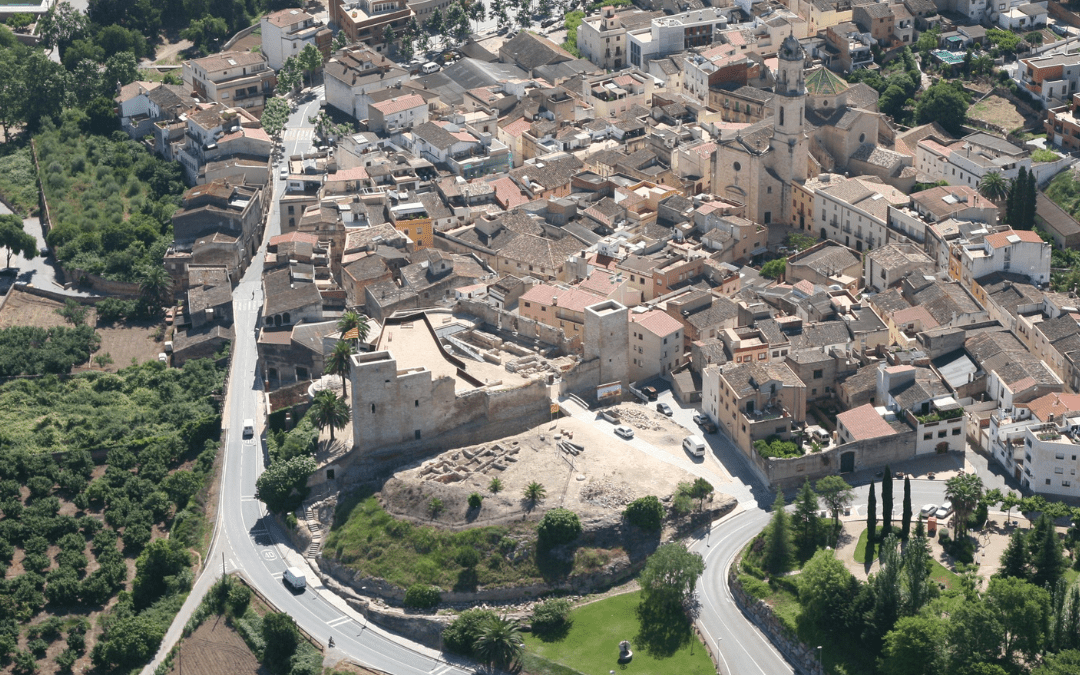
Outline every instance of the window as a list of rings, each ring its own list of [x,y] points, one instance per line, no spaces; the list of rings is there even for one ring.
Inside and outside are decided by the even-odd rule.
[[[813,379],[821,379],[823,376],[823,370],[819,369],[813,371]]]
[[[1062,453],[1056,453],[1055,458],[1058,460],[1063,460],[1064,458],[1064,454]]]
[[[416,400],[414,400],[414,407],[416,407],[418,408],[419,403],[418,399]]]
[[[818,389],[814,388],[812,390],[812,395],[816,395],[817,394],[817,390]]]
[[[951,432],[953,436],[957,436],[960,435],[962,430],[959,428],[954,428]]]
[[[292,205],[289,205],[288,208],[288,214],[290,215],[294,215],[294,208],[296,208]]]
[[[531,303],[527,302],[525,302],[525,307],[529,308],[530,306],[531,308]]]
[[[1064,479],[1061,483],[1063,487],[1070,487],[1071,485],[1071,481],[1065,480]]]
[[[938,432],[937,437],[940,438],[945,438],[947,434],[947,430],[942,430]]]
[[[923,440],[932,440],[933,434],[931,433],[925,433],[923,437]]]
[[[1051,480],[1049,478],[1045,479],[1045,481],[1046,486],[1051,484]]]
[[[421,430],[418,429],[414,431],[414,439],[416,440],[420,440],[421,438]]]
[[[374,414],[376,411],[376,407],[374,403],[373,402],[370,406],[371,413]]]
[[[1054,472],[1054,473],[1058,475],[1062,475],[1064,473],[1064,469],[1061,467],[1055,467]]]

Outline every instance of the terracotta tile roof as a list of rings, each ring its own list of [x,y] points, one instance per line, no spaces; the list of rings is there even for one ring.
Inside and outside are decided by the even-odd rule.
[[[807,295],[814,295],[814,285],[809,281],[804,279],[794,284],[793,288]]]
[[[617,288],[621,283],[621,279],[616,275],[611,273],[604,269],[595,269],[591,275],[586,279],[577,284],[575,287],[605,297]]]
[[[417,94],[410,94],[393,98],[377,103],[370,104],[370,106],[378,110],[384,115],[388,115],[397,113],[417,107],[421,107],[426,105],[423,98]]]
[[[518,186],[509,176],[504,176],[490,183],[494,190],[497,202],[506,210],[511,210],[523,204],[528,203],[529,199],[523,194]]]
[[[898,326],[902,326],[907,323],[917,321],[921,321],[922,325],[922,330],[928,330],[939,326],[939,324],[929,312],[923,306],[914,306],[896,311],[890,315],[893,322]]]
[[[985,240],[992,248],[1001,248],[1011,244],[1009,238],[1014,236],[1019,238],[1019,241],[1031,243],[1037,243],[1042,244],[1043,240],[1037,233],[1031,230],[1009,230],[985,236]]]
[[[358,166],[347,169],[340,169],[332,174],[328,174],[326,178],[327,182],[334,181],[363,180],[367,180],[369,177],[365,167]]]
[[[1056,419],[1073,412],[1080,412],[1080,394],[1073,394],[1054,392],[1033,400],[1028,405],[1032,415],[1043,422],[1047,422],[1052,413]]]
[[[548,306],[557,306],[571,311],[584,312],[585,308],[601,301],[594,293],[573,289],[566,289],[543,284],[539,284],[531,288],[521,296],[521,300]]]
[[[643,327],[659,337],[665,337],[675,333],[683,328],[682,323],[661,310],[653,310],[640,314],[631,314],[631,321]]]
[[[893,435],[897,433],[877,412],[870,403],[865,405],[837,414],[837,420],[849,433],[854,441],[865,440]]]
[[[265,17],[268,22],[279,27],[287,27],[313,18],[310,14],[298,9],[284,9],[277,12],[271,13]]]
[[[940,144],[935,141],[929,139],[926,139],[919,141],[919,145],[923,146],[939,154],[947,157],[952,153],[951,149]]]
[[[318,239],[316,235],[310,233],[298,232],[293,232],[286,234],[278,235],[270,239],[269,246],[277,246],[283,243],[294,242],[304,242],[314,245],[318,243]]]
[[[522,117],[502,127],[503,131],[514,137],[520,137],[522,133],[529,131],[531,127],[531,122]]]

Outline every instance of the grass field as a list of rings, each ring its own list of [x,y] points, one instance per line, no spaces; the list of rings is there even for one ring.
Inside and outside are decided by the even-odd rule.
[[[988,123],[995,124],[1005,129],[1012,129],[1025,126],[1025,119],[1011,102],[1001,97],[992,95],[973,105],[968,111],[968,116]]]
[[[574,610],[570,615],[573,623],[565,637],[548,643],[529,633],[524,634],[528,652],[588,674],[598,674],[613,671],[654,675],[712,675],[716,670],[703,644],[691,631],[688,620],[677,621],[667,616],[663,622],[647,617],[645,628],[639,617],[640,592],[635,592],[605,599]],[[628,664],[618,664],[619,644],[622,640],[630,640],[633,657]]]
[[[866,557],[867,531],[865,528],[861,533],[854,552],[853,557],[856,562],[865,564],[867,562]],[[877,526],[876,533],[880,539],[880,534],[883,527]],[[875,555],[879,554],[879,548],[875,545]]]

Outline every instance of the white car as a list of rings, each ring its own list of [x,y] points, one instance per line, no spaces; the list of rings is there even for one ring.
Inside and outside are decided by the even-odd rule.
[[[939,507],[935,513],[935,517],[939,520],[943,520],[952,514],[953,510],[952,505],[950,501],[946,501]]]
[[[280,180],[286,180],[289,175],[289,169],[287,165],[280,167],[278,175]]]
[[[934,515],[938,508],[937,504],[930,503],[923,506],[920,512],[920,515],[925,518]]]
[[[624,425],[620,425],[615,427],[614,432],[617,435],[625,439],[632,439],[634,436],[634,432],[632,428]]]

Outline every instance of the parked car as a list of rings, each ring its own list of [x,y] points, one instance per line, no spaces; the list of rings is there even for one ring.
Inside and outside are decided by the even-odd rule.
[[[278,174],[280,180],[286,180],[289,175],[289,170],[287,165],[281,167]]]
[[[673,416],[673,412],[668,404],[662,402],[656,403],[656,410],[669,417]]]
[[[632,439],[634,436],[634,432],[632,428],[624,425],[619,425],[621,426],[616,426],[614,430],[615,434],[625,439]]]
[[[718,429],[717,425],[707,418],[699,426],[708,433],[717,433]]]
[[[934,515],[938,509],[937,505],[932,503],[928,503],[923,506],[920,511],[920,515],[923,517],[928,517]]]
[[[649,401],[655,401],[657,397],[657,393],[656,389],[650,386],[646,386],[642,391],[646,396]]]
[[[244,419],[243,432],[243,438],[250,438],[254,436],[254,423],[253,419]]]
[[[698,413],[693,416],[693,420],[696,424],[700,425],[704,423],[708,419],[707,416],[702,413]]]
[[[953,511],[952,505],[950,501],[945,501],[937,510],[934,515],[940,522],[950,516]]]

